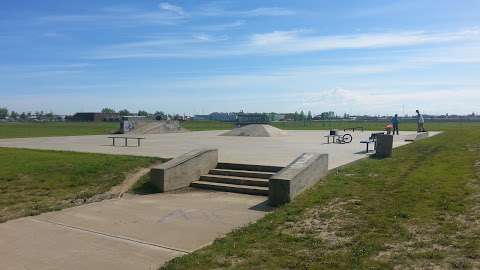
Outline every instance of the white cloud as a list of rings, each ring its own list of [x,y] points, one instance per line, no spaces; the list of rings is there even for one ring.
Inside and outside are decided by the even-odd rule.
[[[291,42],[297,39],[298,37],[299,31],[274,31],[274,32],[263,34],[254,34],[251,38],[251,45],[258,46],[268,46],[281,44],[287,42]]]
[[[480,29],[475,28],[454,32],[431,33],[422,31],[410,32],[384,33],[371,33],[344,35],[325,36],[313,35],[304,35],[302,31],[278,31],[262,34],[257,34],[253,35],[249,45],[257,50],[263,51],[266,53],[281,53],[285,54],[290,53],[298,53],[342,49],[355,49],[374,48],[399,47],[460,41],[480,40]]]
[[[208,58],[251,55],[284,55],[344,49],[366,49],[411,47],[425,45],[447,44],[457,42],[480,41],[480,29],[474,28],[452,32],[429,32],[421,31],[352,34],[346,35],[315,35],[310,31],[303,30],[279,31],[251,35],[248,39],[241,41],[228,41],[223,38],[215,39],[216,44],[212,44],[208,47],[203,47],[193,43],[180,42],[176,44],[172,42],[166,43],[163,39],[134,42],[149,45],[134,49],[118,49],[128,47],[121,44],[108,47],[95,52],[89,57],[101,59],[144,58]]]
[[[167,2],[163,2],[159,4],[160,9],[171,12],[175,13],[179,15],[185,15],[185,12],[183,8],[179,6],[174,5]]]
[[[163,24],[168,25],[177,24],[185,21],[188,16],[181,7],[172,5],[168,3],[161,3],[159,6],[160,10],[152,11],[142,10],[124,7],[118,8],[114,7],[110,8],[104,8],[95,13],[81,14],[71,14],[53,15],[42,17],[37,19],[37,22],[44,23],[55,23],[59,22],[66,23],[85,23],[109,25],[122,26],[136,24],[144,23],[157,24]]]
[[[239,12],[240,15],[249,16],[247,17],[266,16],[287,16],[296,14],[296,12],[292,10],[287,9],[278,7],[265,7],[263,8],[258,8],[251,10],[247,11]]]
[[[233,22],[221,24],[217,24],[205,25],[195,26],[192,28],[206,31],[221,31],[242,26],[246,24],[246,21],[242,20],[238,20]]]
[[[475,100],[480,100],[480,91],[476,88],[461,87],[454,89],[449,89],[423,90],[419,89],[413,92],[408,91],[400,92],[395,92],[383,91],[380,93],[374,90],[368,91],[362,91],[339,88],[315,93],[310,93],[305,95],[305,107],[310,108],[322,108],[353,113],[384,114],[412,114],[416,108],[421,108],[423,112],[432,114],[459,113],[460,114],[479,110]]]
[[[232,16],[241,17],[268,17],[289,16],[297,14],[297,12],[293,10],[285,8],[279,7],[262,7],[253,9],[245,10],[239,10],[226,8],[220,5],[216,4],[208,4],[199,8],[195,13],[196,15],[201,16],[229,17],[234,17]]]

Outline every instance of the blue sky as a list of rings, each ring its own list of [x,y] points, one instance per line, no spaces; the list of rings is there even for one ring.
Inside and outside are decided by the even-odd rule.
[[[104,107],[136,111],[140,109],[151,111],[161,110],[173,113],[199,114],[217,111],[255,111],[268,112],[311,111],[315,113],[332,110],[338,113],[361,114],[412,114],[417,107],[431,114],[480,112],[480,1],[421,1],[179,1],[112,1],[30,1],[3,1],[0,11],[0,105],[16,111],[32,111],[39,110],[69,113],[80,111],[97,111]]]

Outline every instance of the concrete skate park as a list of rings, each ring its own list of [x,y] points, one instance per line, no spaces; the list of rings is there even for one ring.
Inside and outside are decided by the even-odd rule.
[[[174,257],[184,255],[203,247],[234,229],[259,219],[273,209],[268,203],[268,197],[204,189],[189,188],[166,190],[171,192],[141,196],[131,195],[31,217],[22,218],[0,224],[0,253],[9,255],[2,259],[2,269],[154,269]],[[180,157],[197,149],[209,149],[215,153],[214,167],[207,170],[218,170],[216,175],[233,179],[240,178],[231,173],[247,172],[249,181],[257,181],[265,184],[259,184],[267,193],[260,192],[256,195],[268,195],[268,179],[279,175],[290,178],[288,171],[310,164],[316,164],[304,153],[316,153],[328,170],[350,163],[368,156],[361,141],[368,140],[373,131],[361,131],[349,132],[353,138],[352,142],[344,144],[327,143],[328,131],[287,131],[283,134],[271,137],[223,136],[227,131],[202,131],[194,132],[159,134],[145,134],[139,148],[133,142],[131,146],[113,145],[107,135],[11,139],[0,140],[0,147],[55,150],[158,157],[169,161],[157,169],[165,171],[185,162],[185,158],[175,161]],[[414,142],[418,135],[414,132],[403,132],[400,136],[393,136],[393,148]],[[239,164],[237,168],[227,164]],[[430,136],[437,134],[430,131]]]

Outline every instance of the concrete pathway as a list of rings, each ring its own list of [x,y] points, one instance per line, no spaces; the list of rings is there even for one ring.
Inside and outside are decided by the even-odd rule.
[[[23,218],[0,224],[0,257],[2,270],[33,269],[39,270],[64,269],[117,269],[155,269],[172,258],[186,254],[209,244],[215,239],[238,227],[246,225],[264,216],[270,209],[265,203],[266,197],[198,190],[194,190],[190,192],[174,194],[159,194],[143,196],[130,196],[120,199],[108,200],[31,217]]]

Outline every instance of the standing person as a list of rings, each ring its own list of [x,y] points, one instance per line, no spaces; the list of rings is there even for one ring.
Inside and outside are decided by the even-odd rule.
[[[393,118],[392,117],[391,121],[393,128],[393,135],[395,135],[395,131],[398,136],[399,134],[399,123],[398,114],[395,114]]]
[[[424,125],[424,118],[422,114],[421,115],[418,109],[416,110],[417,116],[417,132],[425,132]]]

